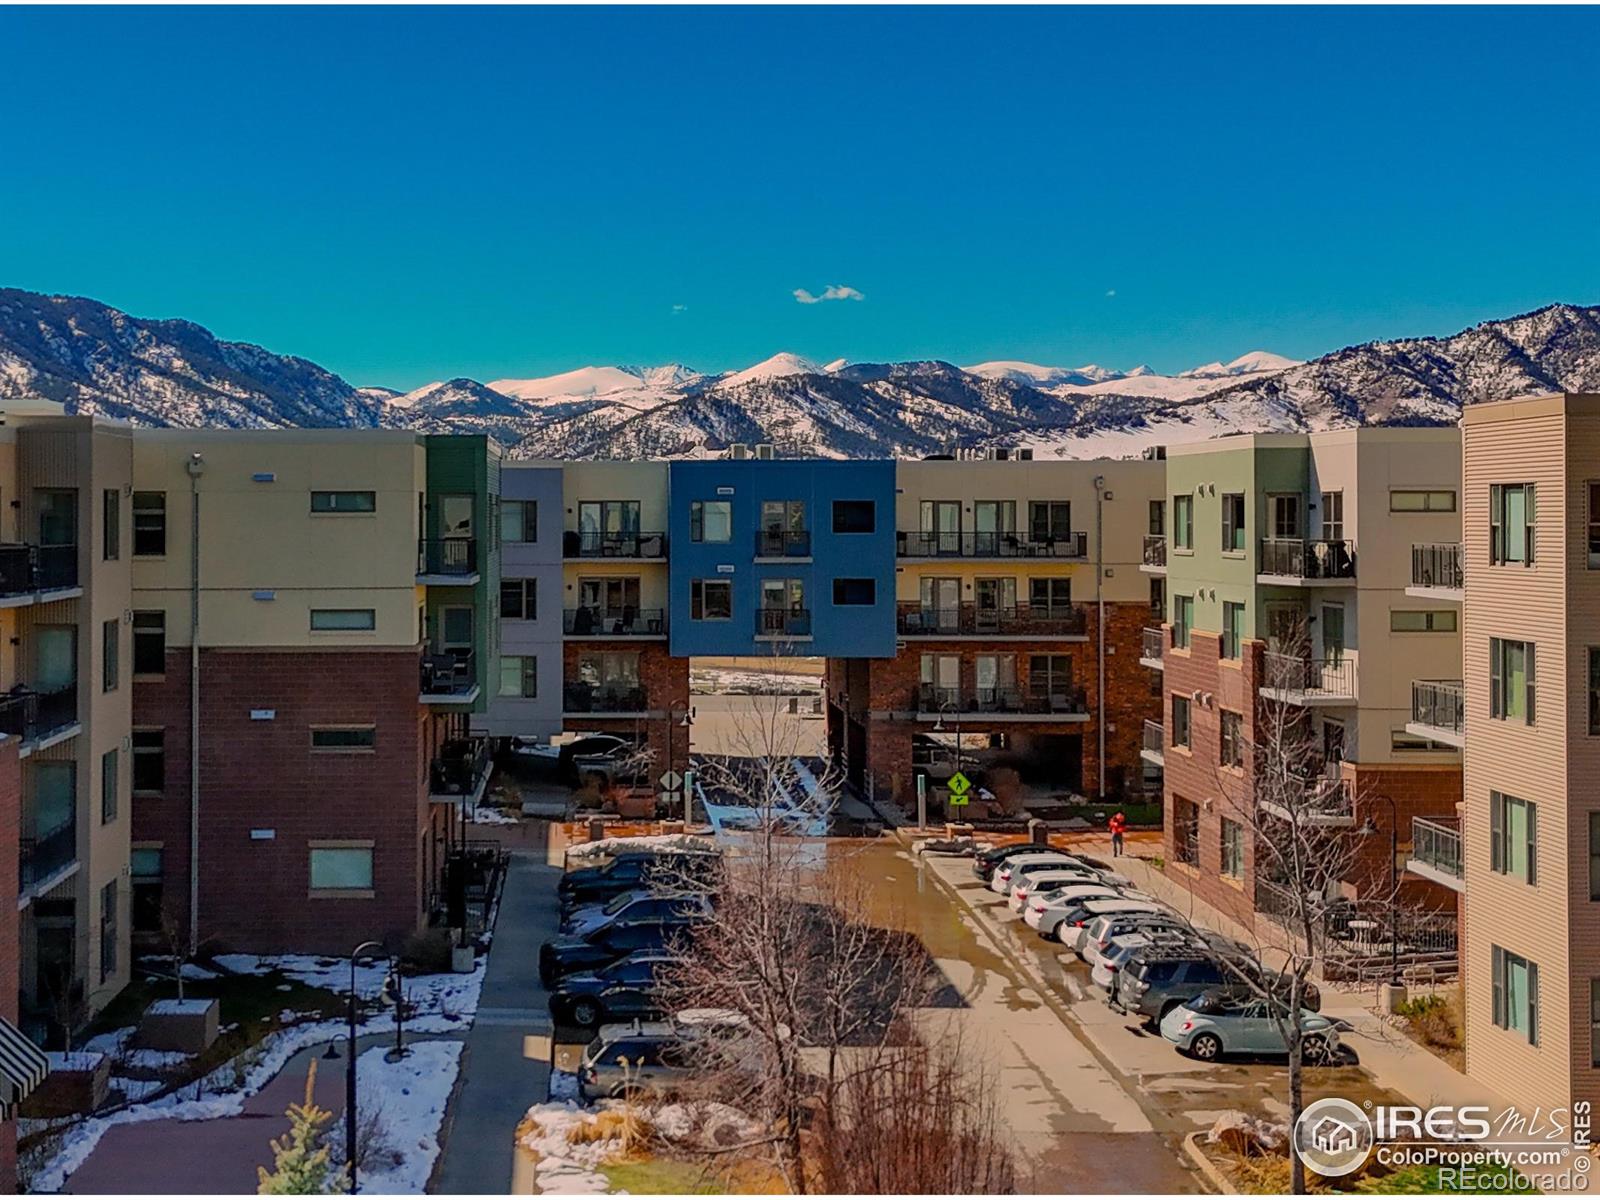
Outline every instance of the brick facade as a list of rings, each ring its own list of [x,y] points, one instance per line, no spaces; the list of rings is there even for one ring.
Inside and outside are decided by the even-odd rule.
[[[15,1025],[18,1019],[21,950],[18,908],[21,823],[21,783],[17,738],[6,738],[0,745],[0,1015]],[[0,1195],[16,1192],[16,1133],[14,1120],[0,1121]]]
[[[680,772],[689,759],[691,730],[680,723],[690,704],[690,659],[671,655],[665,642],[630,643],[624,639],[565,640],[563,648],[563,679],[569,683],[577,679],[579,662],[584,655],[599,653],[635,653],[639,655],[639,679],[645,694],[645,716],[608,717],[604,714],[568,713],[563,716],[563,727],[569,731],[609,732],[637,739],[647,746],[663,771],[669,761]]]
[[[959,656],[963,691],[974,688],[979,655],[1013,656],[1017,689],[1027,695],[1031,682],[1032,655],[1049,654],[1068,658],[1072,684],[1085,690],[1088,720],[986,720],[982,715],[962,716],[961,735],[993,732],[1008,735],[1010,753],[1018,762],[1045,764],[1061,783],[1091,797],[1099,792],[1097,713],[1099,706],[1098,638],[1092,605],[1088,638],[1083,640],[1041,639],[1026,642],[970,639],[904,641],[895,658],[830,660],[826,679],[830,744],[849,749],[849,722],[865,728],[863,784],[869,779],[875,793],[907,807],[913,802],[912,744],[915,734],[929,732],[931,723],[905,718],[915,710],[923,654]],[[1151,691],[1148,669],[1139,665],[1142,630],[1151,618],[1148,606],[1141,603],[1107,604],[1105,674],[1107,795],[1116,796],[1137,788],[1142,773],[1139,754],[1144,720],[1158,718],[1160,700]],[[1079,767],[1050,760],[1058,744],[1039,740],[1065,736],[1075,740]]]
[[[363,939],[404,937],[425,923],[431,868],[448,813],[431,813],[427,796],[428,766],[444,720],[418,706],[416,651],[365,651],[342,647],[337,651],[204,649],[201,656],[200,938],[240,951],[342,953]],[[163,908],[184,929],[188,924],[190,786],[188,650],[169,650],[165,677],[135,683],[134,727],[164,730],[164,773],[161,793],[135,795],[133,840],[163,849]],[[372,844],[374,882],[370,895],[312,895],[309,868],[311,842]],[[312,750],[313,726],[374,726],[375,748],[369,751]]]

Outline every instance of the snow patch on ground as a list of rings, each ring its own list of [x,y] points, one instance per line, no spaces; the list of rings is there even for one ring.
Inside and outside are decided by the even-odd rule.
[[[607,1179],[597,1168],[621,1149],[619,1138],[574,1144],[567,1141],[568,1132],[586,1122],[592,1112],[570,1101],[535,1104],[527,1110],[526,1118],[537,1126],[522,1136],[521,1144],[536,1153],[535,1177],[540,1191],[545,1194],[606,1194],[611,1187]]]
[[[387,1048],[374,1047],[362,1053],[357,1061],[357,1078],[361,1096],[382,1095],[382,1113],[388,1141],[401,1161],[361,1173],[360,1188],[366,1193],[422,1195],[440,1153],[438,1136],[457,1074],[463,1043],[456,1041],[413,1042],[409,1054],[398,1062],[386,1061]]]
[[[479,955],[473,972],[465,974],[448,973],[404,977],[403,986],[407,1001],[417,1015],[406,1019],[406,1027],[421,1032],[449,1032],[462,1027],[456,1018],[470,1017],[476,1012],[488,956]],[[217,956],[216,963],[234,974],[266,974],[277,971],[303,984],[343,994],[351,984],[350,960],[306,955],[261,956],[230,954]],[[369,1001],[379,998],[388,969],[386,960],[378,959],[356,965],[355,982],[358,996]],[[393,1015],[385,1012],[369,1016],[363,1032],[375,1032],[386,1022],[393,1028]]]
[[[510,825],[519,823],[519,817],[508,813],[498,808],[480,805],[475,807],[470,814],[470,823],[484,825]]]
[[[719,848],[713,839],[687,834],[663,834],[631,837],[604,838],[596,841],[578,844],[570,847],[566,852],[568,860],[583,860],[593,858],[607,857],[627,850],[668,848],[695,851],[715,851]]]

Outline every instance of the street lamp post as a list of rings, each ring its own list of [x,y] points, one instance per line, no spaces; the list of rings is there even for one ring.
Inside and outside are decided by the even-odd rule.
[[[691,730],[695,722],[695,708],[689,705],[681,706],[673,705],[668,711],[666,734],[667,734],[667,765],[669,778],[674,772],[673,747],[674,718],[680,711],[683,715],[676,722],[677,726]],[[691,753],[685,764],[685,770],[682,781],[684,792],[684,824],[686,833],[692,821],[692,789],[694,776]]]
[[[1401,984],[1399,965],[1398,888],[1398,814],[1397,803],[1393,797],[1377,797],[1389,805],[1391,818],[1389,828],[1389,852],[1390,966],[1390,986],[1396,988]],[[1370,836],[1379,832],[1377,825],[1369,814],[1359,831],[1365,836]]]
[[[357,1005],[356,972],[358,960],[370,950],[382,950],[382,942],[369,940],[357,946],[350,954],[350,981],[347,999],[347,1015],[348,1021],[345,1131],[345,1150],[348,1161],[348,1191],[352,1194],[357,1192],[356,1155],[357,1125]],[[390,980],[395,978],[393,961],[390,957]],[[397,1057],[404,1051],[397,1040]]]
[[[961,774],[963,765],[962,752],[961,717],[959,698],[941,702],[936,721],[933,727],[934,732],[942,732],[944,728],[944,717],[947,711],[953,713],[955,737],[955,774]],[[947,806],[946,819],[954,819]]]

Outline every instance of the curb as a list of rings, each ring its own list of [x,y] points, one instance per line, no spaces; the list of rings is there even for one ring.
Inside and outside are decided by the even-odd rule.
[[[1223,1173],[1210,1159],[1199,1146],[1199,1138],[1203,1135],[1198,1131],[1190,1133],[1183,1138],[1183,1148],[1195,1167],[1216,1192],[1220,1194],[1240,1194]]]

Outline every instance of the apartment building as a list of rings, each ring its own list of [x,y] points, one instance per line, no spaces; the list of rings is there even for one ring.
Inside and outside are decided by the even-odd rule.
[[[829,663],[830,736],[856,784],[909,808],[919,773],[940,785],[957,767],[1040,792],[1119,796],[1143,788],[1140,749],[1143,721],[1159,711],[1146,672],[1139,665],[1142,632],[1162,585],[1139,572],[1143,536],[1162,491],[1162,465],[1155,461],[1108,462],[939,459],[895,463],[894,653]]]
[[[129,857],[135,933],[157,938],[175,929],[190,940],[249,951],[345,952],[362,940],[414,932],[440,910],[442,868],[459,833],[460,808],[482,792],[490,764],[468,728],[498,680],[499,453],[487,440],[367,430],[140,430],[133,442],[131,615],[133,840]]]
[[[1460,663],[1459,605],[1447,597],[1410,595],[1412,544],[1449,543],[1459,537],[1460,450],[1454,430],[1358,429],[1306,435],[1248,435],[1168,449],[1165,508],[1147,540],[1142,573],[1165,578],[1167,620],[1145,632],[1143,660],[1162,676],[1162,720],[1147,730],[1144,754],[1164,768],[1166,868],[1199,895],[1246,923],[1272,908],[1280,882],[1257,870],[1250,815],[1258,802],[1252,747],[1278,729],[1311,740],[1304,756],[1305,786],[1329,830],[1392,832],[1403,861],[1417,842],[1416,818],[1452,819],[1461,794],[1459,740],[1415,728],[1412,705],[1413,681],[1454,679]],[[1388,836],[1362,838],[1346,885],[1351,895],[1394,878],[1413,904],[1443,909],[1455,902],[1445,885],[1390,864]]]
[[[1467,1071],[1502,1089],[1527,1112],[1537,1105],[1560,1110],[1600,1099],[1600,798],[1585,782],[1600,774],[1600,530],[1600,395],[1556,395],[1471,406],[1463,413],[1463,538],[1460,544],[1464,658],[1462,718],[1465,774],[1460,865],[1464,878],[1466,1051]],[[1427,583],[1451,583],[1448,571]],[[1449,562],[1447,550],[1427,555]]]

